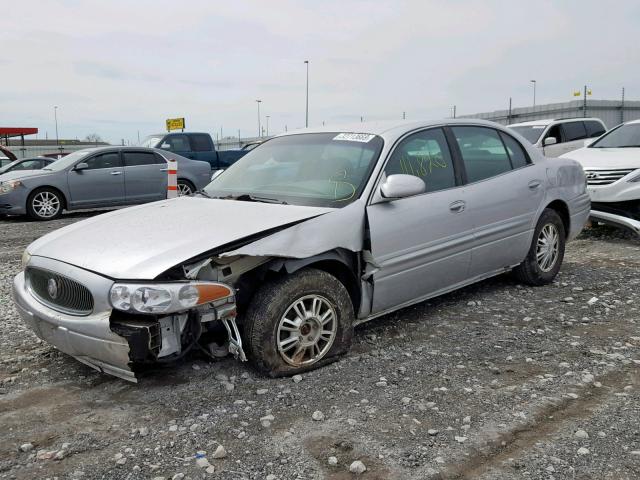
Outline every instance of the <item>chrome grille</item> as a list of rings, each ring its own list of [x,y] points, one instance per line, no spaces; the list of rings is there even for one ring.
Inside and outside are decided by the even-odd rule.
[[[625,169],[605,170],[585,169],[585,173],[588,185],[596,186],[607,185],[611,184],[619,180],[635,170],[636,169]]]
[[[42,303],[57,311],[74,315],[87,315],[93,311],[94,303],[93,297],[90,291],[83,285],[75,281],[51,271],[32,267],[28,267],[25,272],[25,276],[32,295]]]

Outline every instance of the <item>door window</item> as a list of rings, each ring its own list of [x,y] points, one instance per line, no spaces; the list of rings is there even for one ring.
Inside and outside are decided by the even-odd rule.
[[[173,135],[166,137],[160,148],[175,152],[180,152],[191,151],[188,137],[185,135]]]
[[[212,151],[213,147],[211,139],[209,135],[205,134],[191,134],[191,144],[193,152],[199,152]]]
[[[42,161],[38,159],[34,160],[28,160],[20,163],[16,165],[13,169],[14,170],[22,170],[39,169],[43,168]]]
[[[134,166],[150,165],[157,163],[156,157],[154,153],[150,152],[128,152],[123,152],[124,162],[125,166],[129,167]]]
[[[514,169],[522,167],[528,165],[528,157],[520,143],[516,141],[513,137],[502,132],[500,132],[500,136],[503,141],[505,146],[507,149],[512,165]]]
[[[119,152],[107,152],[109,153],[99,154],[86,160],[87,166],[88,164],[87,170],[97,169],[112,168],[117,168],[121,167],[121,163],[120,156]]]
[[[467,175],[467,179],[469,183],[475,182],[499,175],[512,169],[509,156],[502,141],[499,136],[497,131],[484,127],[451,127],[461,152]]]
[[[559,125],[555,125],[550,128],[549,129],[544,138],[555,138],[558,144],[563,142],[561,131]]]
[[[586,138],[587,135],[585,127],[582,121],[575,121],[562,124],[562,127],[564,132],[565,140],[567,142]]]
[[[450,188],[456,185],[454,166],[443,129],[437,128],[416,133],[404,139],[395,149],[385,168],[385,172],[387,176],[395,174],[406,174],[416,176],[422,179],[426,185],[426,193]]]
[[[586,121],[584,122],[586,129],[588,138],[598,137],[605,133],[605,129],[600,122],[595,121],[591,120],[592,121]]]

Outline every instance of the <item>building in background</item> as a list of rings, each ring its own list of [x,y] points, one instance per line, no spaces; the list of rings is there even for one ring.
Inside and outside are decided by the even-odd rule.
[[[640,101],[602,100],[591,100],[587,99],[585,112],[584,100],[577,100],[566,102],[537,105],[533,107],[524,107],[486,112],[469,115],[461,115],[457,118],[476,118],[494,121],[503,125],[542,119],[559,119],[581,117],[593,117],[601,119],[609,129],[623,122],[640,119]]]

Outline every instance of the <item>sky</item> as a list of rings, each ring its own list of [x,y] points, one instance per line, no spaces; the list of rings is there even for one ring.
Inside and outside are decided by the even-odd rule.
[[[572,92],[588,85],[595,99],[618,99],[624,86],[627,99],[640,99],[640,42],[636,31],[640,21],[640,3],[636,0],[599,1],[397,0],[228,0],[137,1],[49,0],[0,0],[0,126],[38,127],[38,138],[55,138],[54,105],[57,109],[59,138],[82,138],[94,132],[109,142],[138,142],[136,138],[163,131],[166,118],[185,117],[188,130],[207,131],[213,135],[256,136],[259,130],[256,98],[260,100],[261,125],[265,127],[269,115],[269,134],[304,127],[306,73],[304,61],[309,60],[309,126],[366,120],[414,119],[433,119],[451,116],[453,104],[460,115],[507,108],[510,96],[515,107],[533,104],[533,79],[537,80],[536,104],[573,100]]]

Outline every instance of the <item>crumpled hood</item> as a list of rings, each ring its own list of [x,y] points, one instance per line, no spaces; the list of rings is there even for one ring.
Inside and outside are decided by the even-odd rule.
[[[595,168],[602,169],[623,169],[640,168],[640,148],[582,148],[562,155],[561,158],[567,158],[576,160],[586,169],[591,169]]]
[[[318,216],[334,210],[329,208],[309,207],[228,200],[209,199],[201,197],[182,197],[118,210],[69,225],[44,236],[32,243],[27,249],[31,254],[55,259],[116,279],[152,279],[175,265],[207,251],[262,232]]]

